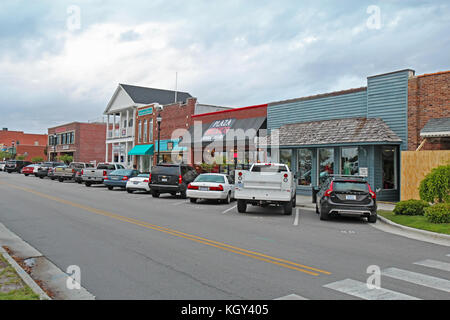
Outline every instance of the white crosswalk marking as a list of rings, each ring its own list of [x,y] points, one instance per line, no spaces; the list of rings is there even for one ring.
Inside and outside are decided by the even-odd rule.
[[[307,298],[294,294],[289,294],[289,295],[274,299],[275,300],[308,300]]]
[[[450,263],[438,261],[436,260],[427,259],[422,261],[416,262],[414,264],[428,267],[442,270],[446,271],[450,271]]]
[[[450,292],[450,281],[444,279],[431,276],[419,273],[409,271],[396,268],[388,268],[381,271],[382,276],[385,276],[393,278],[412,283],[443,291]]]
[[[323,286],[343,293],[361,298],[367,300],[420,300],[418,298],[383,288],[377,289],[369,289],[366,283],[350,279],[344,279],[346,280],[338,281]]]

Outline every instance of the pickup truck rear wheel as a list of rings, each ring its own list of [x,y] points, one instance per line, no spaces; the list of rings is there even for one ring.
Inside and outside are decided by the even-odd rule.
[[[152,191],[152,196],[155,198],[159,198],[160,194],[156,191]]]
[[[196,203],[197,199],[198,198],[190,198],[190,202],[192,203]]]
[[[292,201],[288,201],[290,202],[285,203],[283,207],[284,211],[284,215],[291,215],[292,213],[293,202]]]
[[[88,187],[92,186],[91,185],[91,183],[89,182],[85,182],[85,185]]]
[[[63,178],[59,178],[58,181],[60,182],[64,182],[64,179]]]
[[[107,190],[113,190],[113,187],[111,186],[106,187],[109,189]]]
[[[239,213],[244,213],[246,212],[247,204],[245,200],[242,200],[238,199],[237,202],[237,208]]]

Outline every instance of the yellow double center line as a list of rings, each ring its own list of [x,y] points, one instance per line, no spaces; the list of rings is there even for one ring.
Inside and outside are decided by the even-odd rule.
[[[146,222],[123,216],[106,211],[83,205],[46,194],[27,188],[0,182],[0,184],[4,184],[16,189],[31,193],[41,197],[84,210],[93,213],[136,225],[173,235],[174,236],[190,240],[195,242],[200,243],[245,256],[284,267],[290,269],[300,271],[317,277],[320,273],[328,275],[331,274],[330,272],[307,266],[294,262],[279,258],[274,257],[257,252],[248,250],[234,246],[186,233],[165,227],[152,224]]]

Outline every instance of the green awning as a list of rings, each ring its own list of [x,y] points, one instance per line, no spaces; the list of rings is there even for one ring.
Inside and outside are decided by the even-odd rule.
[[[137,145],[132,149],[128,152],[128,155],[152,155],[153,153],[153,144],[150,144],[146,145]]]

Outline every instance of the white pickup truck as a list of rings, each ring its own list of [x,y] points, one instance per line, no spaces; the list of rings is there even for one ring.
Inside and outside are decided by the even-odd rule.
[[[249,170],[235,170],[235,198],[237,201],[237,208],[240,213],[245,213],[248,204],[263,206],[274,205],[283,206],[284,214],[288,215],[292,214],[292,209],[296,204],[296,195],[295,180],[293,174],[285,164],[273,163],[256,163],[251,166]]]
[[[85,184],[88,188],[89,187],[94,184],[102,184],[104,180],[105,177],[111,172],[118,169],[125,169],[124,165],[112,163],[101,163],[94,169],[95,168],[89,169],[91,168],[83,169],[81,176],[82,180]]]

